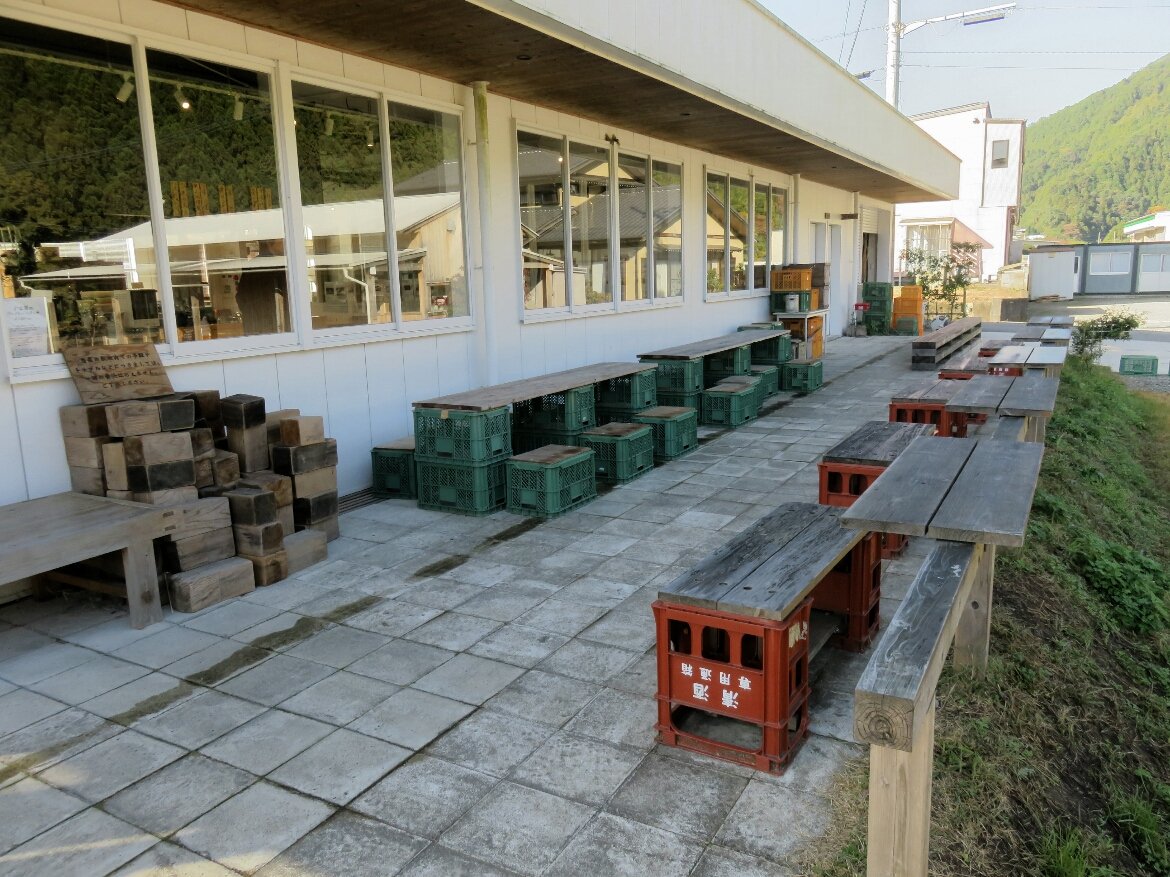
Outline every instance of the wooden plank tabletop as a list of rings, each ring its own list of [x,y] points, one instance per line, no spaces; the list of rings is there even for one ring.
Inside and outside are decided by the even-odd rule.
[[[1039,348],[1031,348],[1018,345],[1010,345],[1000,349],[994,356],[989,359],[989,365],[998,366],[1004,365],[1008,366],[1025,364],[1028,360],[1031,350]]]
[[[1043,336],[1046,329],[1041,326],[1029,325],[1013,334],[1013,342],[1024,341],[1039,341]]]
[[[476,411],[487,411],[537,397],[559,393],[578,387],[653,369],[653,363],[619,362],[610,362],[584,366],[551,374],[508,382],[435,398],[413,402],[413,407]]]
[[[1012,416],[1050,416],[1054,410],[1059,388],[1059,378],[1046,377],[1030,372],[1024,376],[1008,380],[1012,382],[998,409],[998,414]]]
[[[1032,326],[1039,326],[1050,327],[1052,323],[1053,317],[1051,316],[1036,316],[1038,317],[1033,317],[1028,320],[1027,325]]]
[[[671,359],[693,359],[722,352],[746,345],[788,334],[786,329],[752,329],[651,352],[639,354],[642,358]]]
[[[511,459],[516,461],[546,465],[553,465],[584,454],[593,454],[590,449],[573,446],[554,444],[549,444],[521,454],[515,455]]]
[[[1033,347],[1025,365],[1030,368],[1062,367],[1067,359],[1068,349],[1064,347],[1052,346]]]
[[[931,424],[914,424],[883,421],[869,421],[822,456],[823,461],[860,465],[887,466],[894,461],[915,438],[933,434],[936,428]]]
[[[642,432],[647,432],[651,431],[651,426],[646,424],[634,423],[611,422],[611,423],[591,428],[583,431],[582,435],[623,438]]]
[[[922,381],[907,385],[894,392],[890,398],[892,402],[935,404],[947,404],[959,389],[957,385],[965,382],[930,378]]]
[[[947,410],[961,413],[982,414],[996,413],[1016,378],[986,375],[978,375],[969,380],[961,382],[963,386],[946,405]]]
[[[1021,546],[1043,455],[1042,444],[934,437],[916,439],[896,461],[840,516],[842,525],[863,530],[927,536],[933,538],[1011,546]]]
[[[841,527],[839,521],[840,509],[809,503],[790,503],[782,505],[703,560],[700,564],[677,578],[658,593],[661,599],[753,617],[783,620],[803,601],[821,579],[866,534]]]
[[[1042,343],[1049,344],[1056,344],[1071,341],[1072,333],[1072,328],[1067,328],[1053,327],[1045,329],[1041,338]]]

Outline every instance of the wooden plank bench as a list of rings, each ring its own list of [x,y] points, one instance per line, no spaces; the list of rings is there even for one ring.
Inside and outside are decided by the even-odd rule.
[[[562,393],[576,388],[655,369],[654,363],[618,362],[608,362],[585,366],[537,377],[521,379],[430,399],[415,401],[412,407],[483,412],[544,396]]]
[[[838,509],[810,503],[783,504],[661,590],[653,607],[656,621],[658,669],[658,734],[661,742],[770,771],[783,771],[808,732],[808,660],[836,631],[836,621],[818,629],[817,618],[809,615],[812,592],[822,579],[866,537],[863,533],[840,527]],[[758,726],[758,740],[727,740],[718,731],[719,716]]]
[[[972,352],[967,354],[954,357],[947,363],[939,367],[938,377],[943,380],[967,380],[978,375],[983,375],[987,373],[987,359],[977,352]]]
[[[891,395],[889,407],[889,422],[934,424],[940,436],[962,437],[967,433],[967,415],[948,412],[947,405],[965,382],[934,378],[928,378],[900,388]]]
[[[977,317],[967,317],[955,321],[942,328],[915,339],[911,344],[911,368],[915,370],[935,370],[941,363],[973,342],[978,340],[982,331],[981,319]]]
[[[787,329],[751,329],[651,352],[637,354],[641,359],[667,359],[684,360],[701,358],[789,334]]]
[[[1058,376],[1067,358],[1068,352],[1067,347],[1053,346],[1017,346],[1005,346],[989,360],[988,371],[992,374],[1012,376],[1021,376],[1027,371],[1041,371],[1045,375],[1051,377]]]

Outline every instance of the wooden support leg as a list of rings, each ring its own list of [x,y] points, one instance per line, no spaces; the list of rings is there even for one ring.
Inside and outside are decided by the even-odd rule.
[[[935,707],[932,703],[923,718],[909,752],[875,745],[870,748],[870,771],[868,817],[867,877],[927,877],[934,738]]]
[[[955,666],[960,667],[970,667],[979,675],[986,669],[989,652],[994,573],[996,550],[995,545],[978,545],[975,550],[980,551],[978,572],[973,582],[955,634],[954,643]]]
[[[153,542],[149,539],[141,539],[134,542],[121,551],[131,626],[140,629],[163,620],[158,587],[158,581]]]

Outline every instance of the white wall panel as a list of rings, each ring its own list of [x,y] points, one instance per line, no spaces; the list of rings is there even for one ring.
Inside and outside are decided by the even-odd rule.
[[[224,394],[229,395],[244,393],[260,396],[268,400],[280,400],[280,385],[275,354],[255,357],[227,360],[223,361],[224,385]]]
[[[403,345],[398,342],[365,345],[365,349],[369,418],[371,426],[372,444],[379,444],[413,434],[413,427],[410,411],[410,400],[406,386],[403,362]]]
[[[29,497],[38,497],[71,489],[58,412],[61,406],[79,403],[79,397],[71,381],[65,380],[13,386],[13,399],[18,412],[21,452],[25,465],[25,476]]]
[[[329,433],[337,440],[338,464],[337,470],[339,493],[345,495],[369,486],[371,477],[370,460],[370,449],[373,445],[369,413],[369,399],[365,354],[362,346],[330,348],[326,352],[324,366],[328,405]]]
[[[325,418],[326,433],[331,436],[335,427],[329,417],[328,395],[325,372],[325,358],[328,352],[319,350],[283,354],[275,358],[280,392],[278,398],[266,400],[268,409],[298,408],[305,416],[321,416]]]

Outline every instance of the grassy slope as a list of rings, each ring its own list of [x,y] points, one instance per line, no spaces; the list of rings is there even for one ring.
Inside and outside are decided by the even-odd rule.
[[[1111,877],[1115,875],[1170,875],[1170,549],[1170,399],[1134,395],[1104,369],[1071,363],[1065,373],[1025,548],[998,556],[991,660],[986,678],[978,681],[947,669],[940,683],[932,825],[931,871],[939,875],[1043,875],[1047,877]],[[832,876],[864,874],[864,762],[847,774],[836,794],[839,821],[808,871]]]

